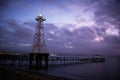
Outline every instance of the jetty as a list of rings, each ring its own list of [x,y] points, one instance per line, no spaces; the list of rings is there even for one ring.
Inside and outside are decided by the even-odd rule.
[[[103,57],[97,56],[87,57],[83,57],[83,58],[79,56],[77,57],[67,57],[61,56],[63,57],[57,56],[49,56],[49,54],[47,53],[39,54],[41,53],[31,53],[27,54],[20,55],[14,54],[0,54],[0,65],[8,65],[16,67],[23,67],[31,69],[48,69],[48,67],[57,66],[66,65],[81,64],[86,63],[101,62],[105,62],[105,59]]]

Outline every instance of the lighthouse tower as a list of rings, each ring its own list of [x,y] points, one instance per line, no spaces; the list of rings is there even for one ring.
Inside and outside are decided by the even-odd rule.
[[[35,31],[33,43],[33,46],[32,53],[46,53],[46,48],[44,34],[44,28],[43,21],[47,20],[46,19],[42,17],[44,16],[40,15],[36,17],[35,20],[37,21]]]

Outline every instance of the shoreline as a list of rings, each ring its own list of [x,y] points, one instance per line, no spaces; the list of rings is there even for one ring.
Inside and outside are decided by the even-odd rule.
[[[0,65],[0,80],[73,80],[75,79],[71,79],[63,77],[55,76],[46,74],[38,73],[33,72],[28,70],[23,70],[15,69],[11,67],[5,66]]]

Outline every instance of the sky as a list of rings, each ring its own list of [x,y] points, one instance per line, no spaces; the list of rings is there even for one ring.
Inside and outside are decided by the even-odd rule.
[[[10,51],[19,52],[31,52],[32,50],[33,39],[35,31],[36,23],[35,19],[38,15],[42,15],[46,20],[45,22],[44,20],[44,25],[45,39],[47,51],[51,53],[61,53],[82,54],[89,54],[94,55],[92,54],[109,55],[120,55],[120,4],[120,0],[0,0],[0,16],[1,14],[0,23],[0,51],[7,51],[12,52]]]

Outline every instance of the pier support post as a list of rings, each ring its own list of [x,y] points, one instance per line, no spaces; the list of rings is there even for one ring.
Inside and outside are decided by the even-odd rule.
[[[33,53],[29,53],[29,68],[33,67],[32,66],[32,62],[34,59],[34,54]]]
[[[35,68],[39,69],[37,68],[46,68],[47,70],[48,66],[48,59],[49,53],[29,53],[29,67],[30,69],[33,65],[32,61],[35,60],[35,66],[34,64]],[[42,61],[45,61],[45,63],[43,67]],[[35,57],[35,58],[34,59],[34,57]]]
[[[48,55],[46,55],[45,58],[45,67],[47,70],[48,66]]]

